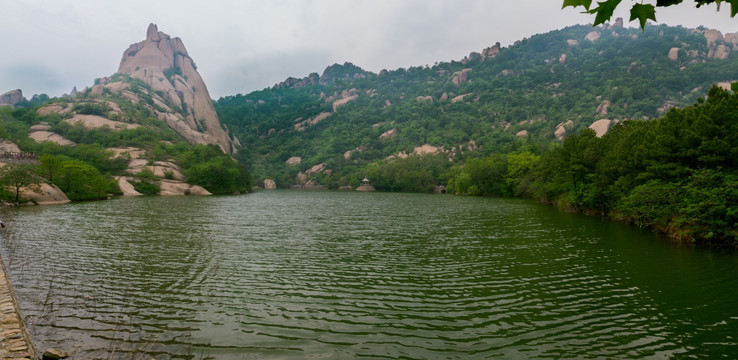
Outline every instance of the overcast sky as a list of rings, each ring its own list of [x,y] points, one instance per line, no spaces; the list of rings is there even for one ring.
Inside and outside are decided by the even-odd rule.
[[[571,8],[561,10],[562,0],[273,0],[152,1],[148,0],[38,0],[34,1],[0,0],[0,93],[17,88],[22,89],[26,97],[39,93],[57,96],[68,93],[74,85],[79,89],[92,85],[94,79],[116,73],[123,52],[130,44],[144,40],[148,23],[156,23],[160,31],[182,39],[214,98],[266,88],[289,77],[303,77],[312,72],[321,73],[326,66],[347,61],[373,72],[461,59],[473,51],[479,51],[498,42],[507,46],[522,38],[576,24],[589,24],[594,18]],[[738,19],[731,19],[727,7],[718,13],[714,5],[694,10],[691,0],[684,4],[656,11],[659,23],[689,27],[703,26],[726,32],[738,32]],[[633,2],[626,0],[613,18],[624,17],[628,26],[636,27],[636,22],[628,23],[628,9]]]

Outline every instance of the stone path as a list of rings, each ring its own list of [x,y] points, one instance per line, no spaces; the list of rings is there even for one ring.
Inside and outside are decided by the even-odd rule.
[[[6,273],[4,264],[0,257],[0,359],[36,359],[36,355],[27,329],[19,308],[11,285]]]

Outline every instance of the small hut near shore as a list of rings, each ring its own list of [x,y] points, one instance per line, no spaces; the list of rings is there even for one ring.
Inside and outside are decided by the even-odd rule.
[[[366,178],[365,178],[361,181],[361,185],[355,190],[360,191],[376,191],[376,189],[371,185],[370,181]]]

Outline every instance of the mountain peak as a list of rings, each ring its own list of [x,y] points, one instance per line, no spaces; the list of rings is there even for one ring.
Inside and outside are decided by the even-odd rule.
[[[197,70],[194,62],[189,55],[181,39],[177,37],[173,38],[166,34],[158,31],[158,26],[152,23],[147,27],[146,40],[131,45],[123,54],[118,72],[142,80],[169,102],[182,111],[174,115],[182,119],[174,119],[172,114],[162,113],[156,115],[192,144],[216,144],[226,153],[234,153],[239,145],[237,140],[231,140],[227,132],[222,126],[214,109],[210,95],[204,82]]]
[[[326,85],[335,83],[336,80],[351,81],[357,79],[362,79],[374,74],[346,61],[343,65],[336,63],[327,67],[319,78],[320,84]]]
[[[158,28],[156,24],[150,23],[150,24],[147,30],[146,41],[158,41]]]

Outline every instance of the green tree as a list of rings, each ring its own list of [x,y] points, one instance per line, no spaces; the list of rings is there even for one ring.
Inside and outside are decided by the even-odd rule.
[[[96,168],[80,160],[67,160],[62,163],[62,172],[59,177],[58,184],[62,191],[64,191],[70,199],[74,201],[81,200],[86,200],[103,199],[107,197],[108,190],[110,189],[110,182],[105,179]]]
[[[136,174],[138,181],[133,184],[135,190],[143,194],[148,195],[152,195],[156,194],[160,192],[160,187],[157,183],[160,179],[160,177],[154,174],[152,170],[146,167]]]
[[[60,159],[56,156],[51,154],[46,154],[39,157],[40,164],[39,171],[45,176],[49,182],[54,183],[54,175],[62,171],[62,167]]]
[[[20,188],[30,186],[38,185],[41,181],[41,180],[37,173],[38,169],[38,166],[31,164],[16,164],[10,163],[0,167],[0,183],[6,186],[12,186],[15,190],[15,202],[18,203],[19,199]]]

